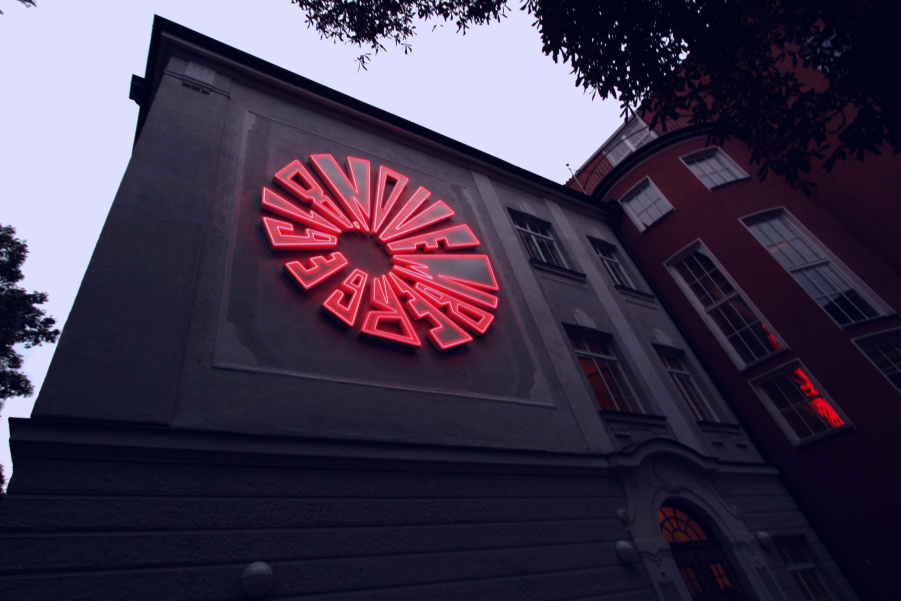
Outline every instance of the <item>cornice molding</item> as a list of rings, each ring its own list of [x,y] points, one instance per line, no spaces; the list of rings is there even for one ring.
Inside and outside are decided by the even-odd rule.
[[[603,198],[616,183],[640,164],[652,156],[668,148],[689,140],[708,135],[713,131],[715,125],[708,123],[703,124],[687,126],[665,134],[656,138],[630,154],[613,168],[601,181],[599,185],[592,191],[591,198],[598,205],[603,204]]]
[[[385,132],[405,138],[412,144],[437,152],[470,169],[482,171],[524,188],[540,186],[544,192],[568,203],[582,204],[588,209],[605,213],[605,208],[593,202],[588,195],[538,175],[429,129],[361,101],[161,17],[155,15],[144,78],[145,88],[137,122],[136,141],[151,109],[156,92],[166,68],[168,57],[174,53],[178,55],[188,52],[240,74],[245,84],[252,81],[313,105],[341,113]]]

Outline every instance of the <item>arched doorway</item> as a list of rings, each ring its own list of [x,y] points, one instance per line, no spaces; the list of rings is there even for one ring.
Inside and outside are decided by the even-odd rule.
[[[693,601],[748,600],[733,570],[720,545],[712,535],[712,531],[686,508],[665,504],[659,510],[659,519],[661,532],[670,546],[673,557]]]

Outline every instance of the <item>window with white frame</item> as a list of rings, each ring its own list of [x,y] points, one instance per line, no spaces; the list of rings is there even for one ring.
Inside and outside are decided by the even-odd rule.
[[[601,409],[606,410],[638,413],[642,412],[630,383],[625,376],[611,345],[609,335],[598,333],[594,335],[569,332],[570,341],[575,350],[579,362]]]
[[[637,289],[629,275],[619,260],[616,247],[613,245],[603,241],[595,239],[590,239],[593,248],[605,269],[613,281],[615,285],[635,290]]]
[[[681,158],[684,163],[699,180],[709,189],[713,189],[724,184],[749,177],[725,152],[718,148],[707,148]]]
[[[569,268],[551,232],[550,224],[536,218],[510,210],[510,212],[514,223],[531,259],[546,264],[563,268]]]
[[[897,390],[901,393],[901,330],[894,330],[890,332],[883,333],[860,340],[855,341],[859,347]]]
[[[682,353],[673,349],[655,347],[660,359],[683,400],[697,421],[715,421],[714,415],[695,382],[685,363]]]
[[[860,284],[852,283],[853,279],[829,258],[825,249],[810,236],[802,234],[785,212],[781,211],[742,220],[754,236],[795,279],[802,287],[832,318],[841,327],[869,320],[883,313],[861,288]]]
[[[696,247],[687,254],[683,253],[669,264],[682,288],[705,317],[708,325],[740,368],[766,358],[782,350],[783,346],[767,327],[720,267],[715,263],[707,250],[701,247]]]
[[[846,426],[846,421],[819,385],[815,383],[809,371],[798,362],[793,362],[754,381],[753,385],[789,438],[795,442],[801,442]]]
[[[777,552],[800,590],[805,601],[833,601],[834,597],[825,583],[815,562],[806,538],[802,536],[780,536],[773,539]]]
[[[618,137],[614,143],[606,150],[605,155],[608,160],[615,166],[627,156],[639,148],[657,137],[656,133],[650,130],[645,122],[640,117],[634,117]]]
[[[640,231],[644,231],[648,227],[673,210],[671,205],[649,178],[645,178],[625,195],[620,201]]]

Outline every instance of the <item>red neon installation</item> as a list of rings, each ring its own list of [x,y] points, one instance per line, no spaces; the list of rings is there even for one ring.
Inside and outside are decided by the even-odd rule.
[[[372,212],[372,219],[371,232],[374,234],[378,233],[400,196],[409,180],[409,178],[385,166],[380,166],[378,174],[378,179],[376,197]],[[393,187],[387,199],[385,199],[385,194],[389,177],[394,183]]]
[[[373,278],[370,296],[370,305],[380,310],[370,310],[367,314],[361,329],[361,333],[383,338],[417,347],[421,346],[420,340],[411,322],[389,282],[387,276]],[[385,331],[380,329],[381,324],[392,324],[399,329],[399,333],[393,330]]]
[[[413,287],[437,307],[446,307],[448,315],[470,331],[483,335],[494,320],[494,315],[484,310],[459,299],[418,282]]]
[[[353,222],[354,229],[369,232],[371,197],[370,183],[371,179],[371,165],[369,160],[353,157],[347,157],[348,176],[331,154],[317,154],[309,156],[313,166],[320,175]]]
[[[331,248],[337,245],[338,240],[336,236],[318,231],[308,227],[303,234],[294,234],[294,224],[268,217],[263,217],[264,227],[267,233],[270,245],[273,250],[317,250]]]
[[[331,153],[310,155],[313,170],[325,182],[325,186],[297,159],[277,172],[274,179],[295,198],[313,206],[308,211],[264,185],[260,207],[289,221],[263,216],[263,224],[272,250],[316,251],[337,246],[339,235],[350,230],[374,236],[393,257],[390,273],[372,278],[369,302],[359,333],[415,347],[423,346],[413,322],[425,320],[432,345],[441,351],[474,341],[472,334],[484,334],[495,319],[489,310],[498,308],[498,283],[488,255],[449,253],[479,247],[480,241],[467,224],[456,224],[436,229],[430,228],[456,214],[441,200],[425,206],[432,192],[420,185],[405,201],[401,201],[410,178],[385,166],[379,166],[374,197],[372,193],[372,163],[367,159],[348,157],[343,168]],[[355,327],[370,276],[363,269],[354,269],[324,300],[322,307],[348,326]],[[349,261],[340,251],[285,263],[285,269],[304,292],[319,285],[349,267]],[[811,403],[823,416],[826,411],[817,405],[818,399],[831,411],[829,404],[817,396]]]
[[[498,305],[498,297],[484,290],[499,291],[498,284],[489,259],[486,255],[437,254],[433,255],[412,254],[392,256],[393,272],[415,282],[421,282],[433,288],[460,298],[471,303],[495,310]]]
[[[468,225],[462,224],[435,231],[421,234],[388,243],[386,247],[390,254],[395,254],[409,252],[414,252],[421,247],[421,251],[436,251],[442,242],[445,250],[457,250],[478,247],[480,242]]]
[[[336,226],[343,231],[354,229],[353,225],[331,198],[326,195],[323,189],[313,176],[303,165],[299,160],[294,160],[275,175],[276,180],[287,190],[300,200],[310,204]]]
[[[285,265],[286,270],[291,274],[296,282],[305,290],[312,288],[344,269],[348,265],[348,261],[342,253],[338,252],[332,252],[328,258],[322,255],[314,256],[310,259],[310,267],[306,267],[299,261],[294,261],[290,262]]]
[[[406,299],[406,308],[416,320],[425,319],[433,326],[429,331],[429,338],[439,350],[444,350],[473,341],[473,337],[457,325],[443,313],[428,302],[422,294],[391,272],[388,276],[393,287],[399,296]]]
[[[384,243],[409,234],[449,218],[456,214],[441,199],[414,215],[420,206],[424,204],[431,194],[425,187],[419,187],[398,213],[388,224],[379,236],[379,240]]]
[[[792,378],[804,395],[812,399],[808,402],[825,421],[832,427],[838,427],[844,425],[844,422],[834,409],[820,394],[807,375],[801,368],[797,368],[791,372]]]
[[[267,187],[263,187],[262,196],[262,207],[281,216],[294,221],[323,232],[339,235],[342,231],[337,227],[313,210],[307,212],[276,193]]]
[[[352,327],[355,323],[365,290],[366,283],[369,277],[367,273],[359,269],[354,269],[351,273],[328,298],[324,301],[322,306],[346,324]]]

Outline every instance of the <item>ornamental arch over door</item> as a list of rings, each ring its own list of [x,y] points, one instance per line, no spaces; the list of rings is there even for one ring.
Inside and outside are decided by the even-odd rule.
[[[620,509],[617,513],[656,588],[658,601],[678,601],[730,599],[746,599],[750,601],[786,601],[768,566],[759,542],[749,529],[739,508],[722,496],[710,478],[722,468],[714,463],[703,460],[684,447],[665,440],[654,440],[638,445],[633,452],[623,476],[629,506]],[[684,559],[680,551],[691,551],[691,547],[668,543],[663,533],[659,517],[661,510],[667,507],[677,508],[696,522],[705,533],[707,544],[719,551],[731,573],[725,573],[741,596],[728,596],[732,591],[706,592],[707,596],[692,595],[684,581],[677,559]],[[778,478],[775,473],[760,474],[750,481],[747,474],[731,476],[719,472],[718,477],[741,487],[756,486],[761,482]],[[697,545],[703,551],[704,541]]]
[[[668,544],[680,574],[693,601],[746,601],[750,598],[744,591],[736,571],[716,537],[715,531],[710,527],[700,511],[671,499],[661,506],[658,513],[661,533]]]

